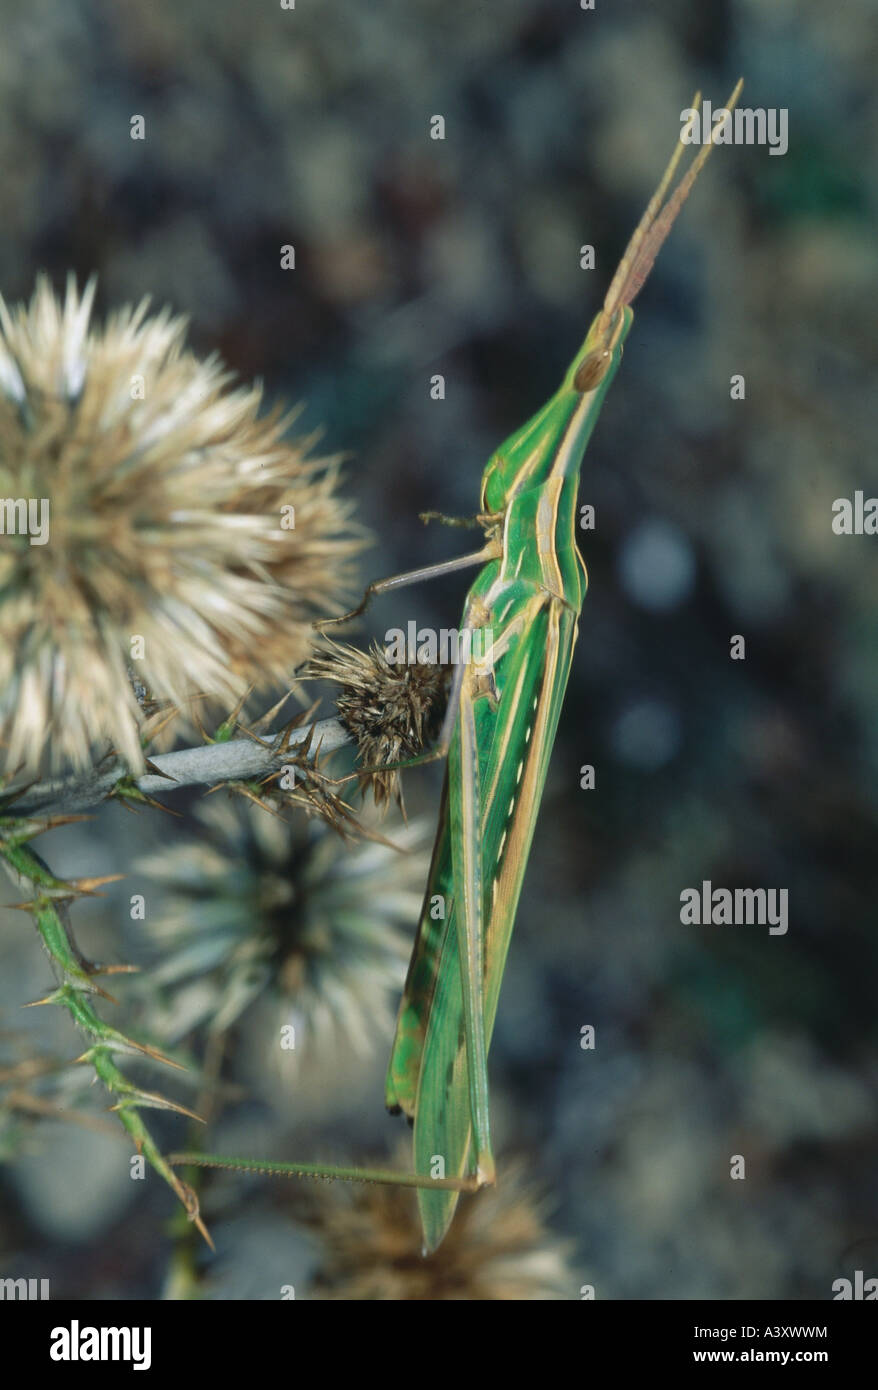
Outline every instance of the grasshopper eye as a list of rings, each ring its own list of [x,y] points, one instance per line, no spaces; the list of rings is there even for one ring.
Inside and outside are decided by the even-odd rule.
[[[608,348],[592,350],[583,360],[576,371],[573,384],[577,391],[584,394],[594,389],[601,381],[605,375],[610,365],[612,354]]]

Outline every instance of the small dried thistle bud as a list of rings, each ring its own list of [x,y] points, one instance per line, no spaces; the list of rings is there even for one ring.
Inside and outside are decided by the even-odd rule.
[[[143,766],[140,732],[146,700],[184,707],[198,694],[230,706],[246,688],[283,680],[310,652],[310,620],[335,610],[352,587],[352,559],[365,542],[336,493],[339,460],[306,458],[311,441],[285,442],[290,419],[276,412],[260,417],[261,387],[237,385],[215,356],[202,361],[184,347],[185,322],[166,311],[147,317],[148,300],[114,314],[103,327],[89,327],[95,281],[80,296],[71,277],[63,306],[42,277],[30,304],[10,311],[0,297],[0,737],[8,766],[38,767],[47,748],[51,764],[87,765],[110,742],[138,772]]]
[[[321,679],[337,683],[341,688],[335,702],[340,721],[357,743],[359,760],[362,766],[361,787],[371,789],[377,807],[385,808],[392,797],[402,804],[399,772],[374,770],[400,763],[422,754],[438,736],[446,706],[451,667],[440,665],[391,663],[376,642],[368,652],[328,640],[328,651],[311,659],[299,674],[306,679]]]

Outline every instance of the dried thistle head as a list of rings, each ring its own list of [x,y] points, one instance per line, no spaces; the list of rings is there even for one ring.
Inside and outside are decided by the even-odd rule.
[[[138,772],[143,766],[139,729],[143,713],[128,670],[156,701],[183,706],[199,693],[230,706],[247,686],[282,680],[310,651],[310,621],[336,607],[352,586],[352,560],[364,541],[337,495],[338,461],[306,458],[313,440],[284,442],[290,419],[274,412],[260,418],[261,387],[237,385],[215,356],[202,361],[184,347],[185,322],[165,310],[149,318],[147,300],[113,314],[103,327],[90,327],[95,281],[80,296],[71,276],[63,306],[42,277],[30,304],[9,310],[0,297],[0,608],[0,740],[7,749],[7,766],[37,767],[47,746],[52,764],[86,765],[108,739]]]
[[[400,779],[398,771],[376,772],[371,770],[417,757],[439,736],[451,676],[449,666],[414,663],[391,663],[377,642],[367,651],[327,640],[327,650],[310,659],[301,672],[301,677],[332,681],[341,687],[335,701],[340,721],[358,744],[358,760],[365,769],[360,778],[362,788],[371,788],[376,806],[385,808],[393,796],[402,804]]]
[[[439,1249],[426,1258],[420,1254],[422,1235],[414,1196],[380,1185],[350,1187],[336,1183],[329,1190],[309,1189],[306,1208],[318,1231],[325,1252],[315,1281],[314,1296],[334,1300],[529,1300],[551,1300],[577,1297],[579,1291],[568,1263],[572,1243],[553,1234],[545,1224],[545,1204],[526,1181],[520,1164],[504,1165],[497,1187],[461,1200],[453,1224]],[[400,1164],[410,1163],[410,1156],[400,1153]]]
[[[161,961],[151,973],[151,983],[165,992],[164,1018],[152,1023],[170,1045],[200,1026],[219,1034],[233,1025],[259,1000],[268,1048],[280,1049],[283,1029],[292,1027],[293,1048],[284,1054],[285,1065],[316,1056],[327,1063],[343,1052],[368,1053],[377,1038],[389,1035],[396,998],[404,980],[411,924],[417,920],[426,865],[422,826],[404,827],[395,838],[407,854],[370,842],[347,849],[320,821],[284,820],[245,800],[210,800],[198,806],[199,836],[144,858],[138,866],[165,894],[162,912],[154,915],[151,930],[162,951]]]

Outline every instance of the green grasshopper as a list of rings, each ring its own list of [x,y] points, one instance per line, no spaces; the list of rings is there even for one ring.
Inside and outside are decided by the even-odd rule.
[[[670,196],[669,191],[701,100],[697,94],[685,129],[615,273],[601,309],[559,388],[545,406],[493,453],[483,473],[479,521],[486,533],[485,545],[472,555],[370,584],[359,607],[333,622],[344,622],[362,612],[372,595],[478,564],[482,567],[466,598],[460,634],[470,633],[472,649],[491,651],[490,667],[470,662],[457,665],[438,749],[413,763],[448,755],[440,818],[421,917],[403,995],[386,1084],[386,1105],[413,1120],[414,1173],[220,1158],[200,1154],[176,1155],[172,1161],[280,1174],[390,1183],[417,1188],[426,1251],[437,1248],[449,1228],[461,1191],[472,1191],[496,1181],[489,1120],[487,1057],[513,924],[572,659],[588,574],[576,543],[577,493],[582,460],[633,320],[631,305],[714,143],[704,145]],[[725,109],[732,111],[743,86],[739,80]]]

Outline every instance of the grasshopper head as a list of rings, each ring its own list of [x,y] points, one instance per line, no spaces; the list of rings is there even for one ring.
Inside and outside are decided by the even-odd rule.
[[[715,125],[710,137],[671,192],[673,182],[700,106],[700,94],[696,93],[686,126],[677,140],[666,169],[620,261],[606,295],[602,309],[592,323],[583,346],[554,398],[521,430],[509,438],[489,460],[482,482],[482,512],[492,517],[504,512],[511,498],[529,487],[541,487],[551,475],[571,475],[578,467],[598,410],[621,358],[623,343],[633,320],[632,303],[648,277],[658,253],[713,148],[719,127]],[[734,108],[743,85],[739,80],[726,104],[727,115]],[[577,433],[580,448],[572,448],[571,428]]]
[[[584,394],[593,391],[604,379],[612,363],[614,351],[624,339],[633,317],[630,308],[623,304],[610,311],[605,308],[596,317],[589,331],[581,358],[572,373],[572,386],[577,393]]]
[[[700,93],[696,93],[686,129],[681,134],[660,182],[635,231],[618,266],[606,296],[603,308],[592,324],[580,359],[568,381],[578,393],[584,394],[595,389],[605,377],[613,360],[614,348],[623,340],[632,319],[631,305],[648,277],[657,255],[712,150],[718,128],[712,129],[710,141],[705,144],[675,188],[669,193],[684,148],[701,103]],[[743,84],[740,79],[729,98],[725,110],[730,113],[737,102]]]

